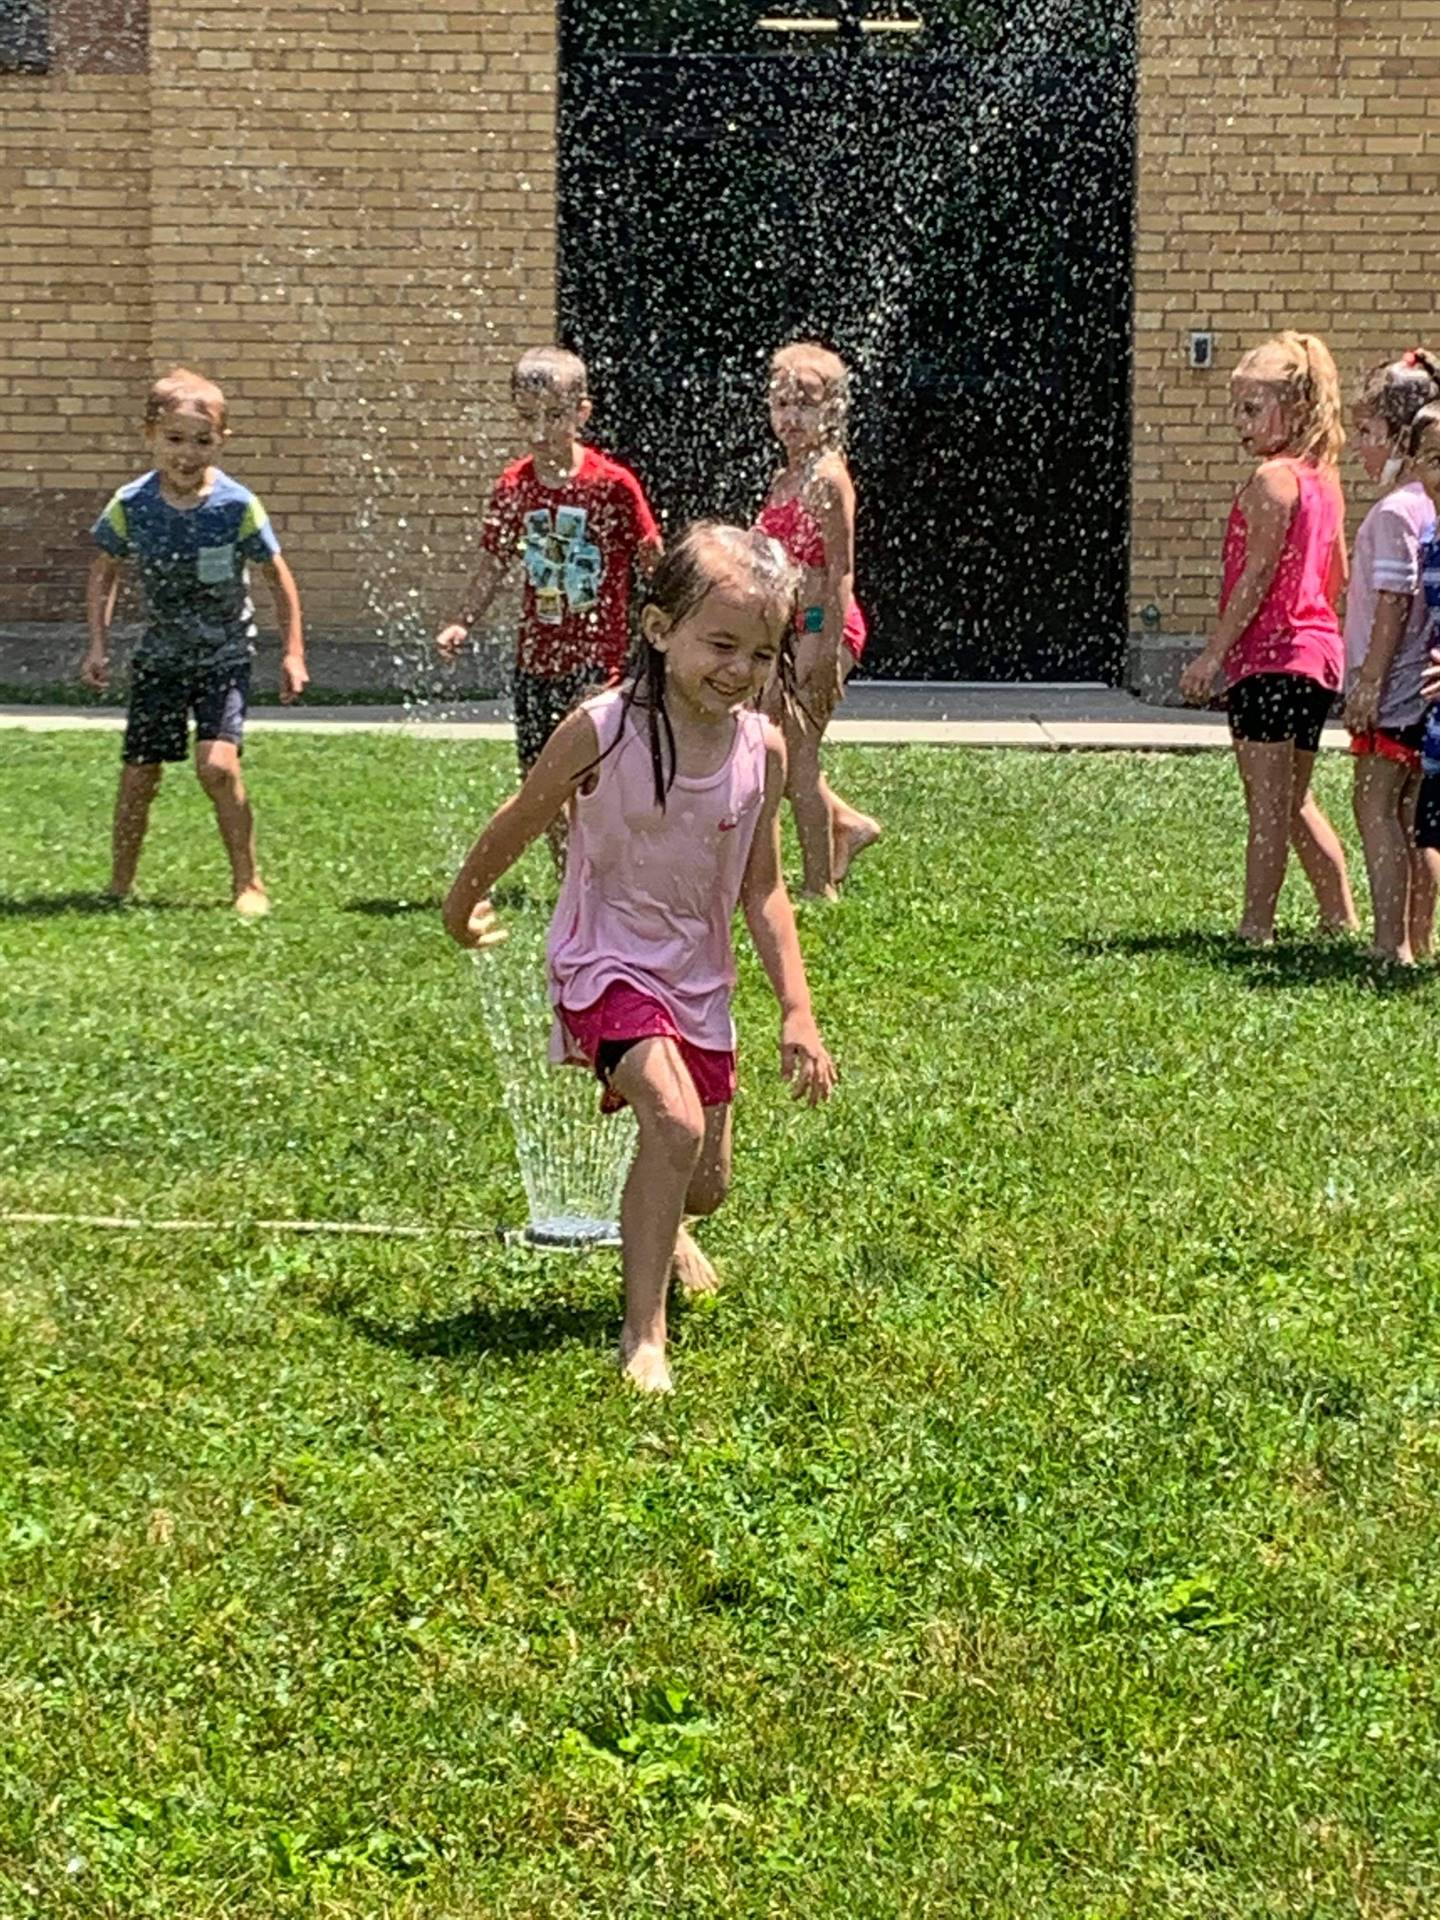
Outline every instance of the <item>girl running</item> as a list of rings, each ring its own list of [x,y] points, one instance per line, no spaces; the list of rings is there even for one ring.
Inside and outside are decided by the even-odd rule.
[[[1254,474],[1238,491],[1227,526],[1219,620],[1204,649],[1182,674],[1181,691],[1197,704],[1210,699],[1217,670],[1223,670],[1228,689],[1228,715],[1249,818],[1244,907],[1237,937],[1260,946],[1273,941],[1276,907],[1292,843],[1314,891],[1323,929],[1337,933],[1357,926],[1342,846],[1309,787],[1325,718],[1341,680],[1343,647],[1335,606],[1345,581],[1344,506],[1335,464],[1344,438],[1338,377],[1329,350],[1317,337],[1286,331],[1243,356],[1232,378],[1232,416],[1243,450],[1257,462]]]
[[[773,676],[790,683],[795,581],[780,547],[764,536],[704,522],[688,530],[657,566],[641,616],[639,653],[630,679],[584,703],[558,725],[517,794],[499,809],[470,852],[444,904],[445,927],[462,946],[481,947],[503,936],[487,897],[494,884],[564,809],[570,809],[569,860],[548,940],[550,994],[557,1014],[551,1057],[585,1065],[600,1078],[604,1107],[632,1106],[639,1139],[620,1207],[626,1308],[619,1357],[626,1376],[646,1391],[669,1391],[665,1297],[672,1272],[689,1291],[710,1291],[716,1275],[684,1227],[684,1216],[712,1214],[728,1190],[736,1074],[732,918],[738,902],[781,1008],[781,1072],[812,1105],[829,1097],[836,1073],[815,1024],[791,906],[781,875],[778,816],[786,775],[784,742],[753,705]]]
[[[849,371],[836,355],[815,343],[799,342],[780,349],[772,359],[769,401],[772,428],[785,450],[786,465],[775,475],[757,525],[778,541],[801,573],[796,660],[797,697],[788,713],[772,703],[773,717],[783,725],[789,766],[788,788],[802,854],[805,894],[833,899],[855,856],[881,836],[880,824],[844,803],[827,784],[820,765],[821,740],[850,673],[862,656],[866,623],[853,595],[855,492],[842,449],[849,402]]]
[[[1366,516],[1355,542],[1345,625],[1347,696],[1344,715],[1355,760],[1354,811],[1364,848],[1374,916],[1374,954],[1403,966],[1430,951],[1436,894],[1424,861],[1413,845],[1424,727],[1420,687],[1428,619],[1421,583],[1420,553],[1435,528],[1435,510],[1424,487],[1409,467],[1405,450],[1411,426],[1419,411],[1440,397],[1440,362],[1420,348],[1370,372],[1353,413],[1356,442],[1367,479],[1385,490]]]

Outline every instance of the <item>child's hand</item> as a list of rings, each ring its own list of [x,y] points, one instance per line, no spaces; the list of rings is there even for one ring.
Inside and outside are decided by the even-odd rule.
[[[1190,704],[1206,704],[1212,696],[1214,680],[1219,664],[1207,648],[1183,670],[1179,684],[1181,695]]]
[[[1361,674],[1354,682],[1346,698],[1342,718],[1344,726],[1354,734],[1370,733],[1377,727],[1380,687]]]
[[[469,628],[462,623],[452,623],[442,630],[435,640],[436,649],[446,661],[453,661],[469,637]]]
[[[497,946],[508,937],[507,931],[501,924],[489,899],[482,899],[472,911],[468,921],[459,932],[452,931],[459,944],[471,951]]]
[[[280,697],[282,704],[291,704],[301,696],[309,682],[309,675],[303,658],[287,655],[281,662],[280,683]]]
[[[781,1045],[781,1076],[791,1084],[794,1099],[807,1099],[812,1107],[828,1099],[836,1082],[836,1069],[823,1043],[812,1014],[796,1012],[786,1016],[782,1024]]]
[[[94,691],[104,691],[108,682],[108,664],[104,655],[93,651],[88,651],[81,662],[80,677],[82,684]]]
[[[1422,701],[1428,706],[1440,700],[1440,648],[1431,648],[1429,655],[1429,663],[1422,672],[1420,687]]]

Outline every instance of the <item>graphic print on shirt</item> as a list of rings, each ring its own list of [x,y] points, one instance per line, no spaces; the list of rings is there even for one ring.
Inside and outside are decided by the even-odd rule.
[[[538,508],[525,515],[524,563],[527,575],[534,590],[535,618],[541,625],[560,625],[568,614],[584,613],[595,607],[604,570],[602,551],[587,539],[587,509],[568,505],[555,508]]]

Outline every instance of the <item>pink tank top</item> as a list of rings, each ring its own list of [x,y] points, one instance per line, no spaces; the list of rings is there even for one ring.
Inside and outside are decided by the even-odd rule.
[[[1338,616],[1327,592],[1332,557],[1343,526],[1343,497],[1334,472],[1288,456],[1282,461],[1296,477],[1299,495],[1272,583],[1259,611],[1226,654],[1223,669],[1227,685],[1260,673],[1287,673],[1306,676],[1333,690],[1340,688],[1343,669],[1343,643]],[[1245,566],[1248,529],[1237,497],[1229,518],[1224,545],[1221,611],[1226,607]]]
[[[753,709],[737,713],[732,751],[719,771],[701,780],[676,776],[663,811],[656,806],[645,713],[625,710],[623,690],[613,689],[583,703],[596,729],[601,758],[593,791],[577,795],[570,829],[566,872],[548,937],[551,1004],[579,1011],[596,1003],[608,986],[619,981],[655,998],[670,1011],[680,1035],[700,1048],[732,1052],[736,1042],[730,1003],[736,976],[731,926],[765,794],[767,722]],[[557,1018],[551,1045],[552,1060],[565,1058],[565,1035]]]
[[[760,530],[779,542],[794,565],[807,570],[823,572],[826,566],[826,549],[822,530],[800,495],[783,502],[766,501],[756,523]],[[860,659],[867,636],[867,625],[862,611],[852,596],[844,621],[843,642],[856,660]]]

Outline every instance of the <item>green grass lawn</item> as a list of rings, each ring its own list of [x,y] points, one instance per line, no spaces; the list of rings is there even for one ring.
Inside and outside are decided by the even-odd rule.
[[[550,1259],[493,1242],[9,1229],[0,1274],[0,1916],[394,1916],[396,1920],[968,1916],[994,1920],[1433,1915],[1440,1910],[1439,1477],[1440,1473],[1440,981],[1376,982],[1354,948],[1311,945],[1297,882],[1274,955],[1242,957],[1220,937],[1238,908],[1242,810],[1223,758],[1059,757],[918,750],[836,752],[836,783],[890,826],[840,906],[801,919],[819,1014],[845,1078],[830,1110],[794,1111],[776,1077],[774,1005],[745,955],[735,1194],[702,1237],[727,1278],[716,1305],[680,1315],[674,1400],[642,1403],[612,1377],[619,1285],[613,1256]],[[485,1225],[523,1219],[519,1181],[469,972],[428,909],[512,769],[504,748],[258,736],[248,756],[276,916],[248,927],[225,911],[219,840],[188,775],[162,792],[136,911],[99,913],[115,742],[0,734],[0,1208],[242,1220],[273,1216]],[[546,875],[538,853],[510,890],[535,916]],[[1326,763],[1322,796],[1344,820],[1348,767]]]

